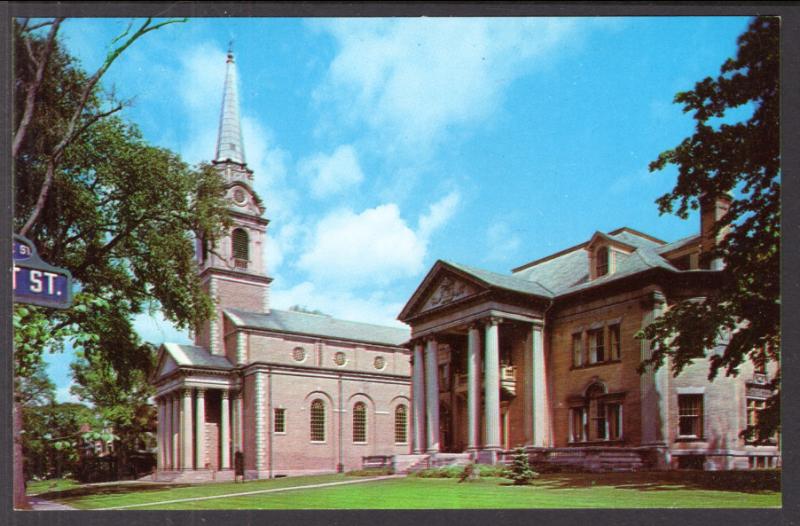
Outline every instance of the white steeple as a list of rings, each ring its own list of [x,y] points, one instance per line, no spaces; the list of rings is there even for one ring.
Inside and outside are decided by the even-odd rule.
[[[239,111],[239,103],[236,66],[231,46],[227,54],[225,81],[223,99],[215,161],[219,163],[228,161],[244,165],[246,164],[242,138]]]

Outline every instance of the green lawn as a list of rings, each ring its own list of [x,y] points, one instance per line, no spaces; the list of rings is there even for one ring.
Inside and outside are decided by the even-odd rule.
[[[26,493],[29,495],[35,495],[45,493],[59,492],[65,490],[78,487],[79,483],[71,479],[47,479],[49,480],[28,481],[26,488]]]
[[[556,474],[543,475],[530,487],[510,486],[505,479],[486,478],[470,483],[458,483],[457,479],[424,479],[413,477],[367,482],[360,484],[291,491],[138,507],[133,509],[445,509],[472,508],[655,508],[780,507],[779,472],[667,472],[655,473]],[[249,482],[245,484],[223,483],[166,488],[158,487],[134,489],[129,485],[74,489],[43,496],[83,510],[171,500],[349,480],[354,478],[340,475],[313,476]]]

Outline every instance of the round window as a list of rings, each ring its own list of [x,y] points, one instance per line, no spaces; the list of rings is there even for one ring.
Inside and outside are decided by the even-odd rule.
[[[336,365],[341,366],[345,365],[346,361],[346,356],[344,352],[337,352],[334,356],[334,361]]]
[[[233,194],[234,200],[237,204],[241,205],[245,204],[246,200],[246,195],[243,189],[241,188],[236,188]]]
[[[292,355],[295,361],[301,362],[305,360],[306,356],[306,354],[305,350],[301,347],[296,347],[293,351]]]
[[[381,356],[379,356],[374,359],[374,367],[379,370],[381,370],[385,368],[386,364],[385,358]]]

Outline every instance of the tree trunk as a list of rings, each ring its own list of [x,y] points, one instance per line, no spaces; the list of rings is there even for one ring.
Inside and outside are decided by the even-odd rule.
[[[14,481],[13,485],[14,505],[14,509],[31,509],[25,493],[25,481],[23,469],[23,458],[21,433],[22,427],[21,405],[18,401],[13,403],[13,429],[14,441],[13,445],[14,467]]]

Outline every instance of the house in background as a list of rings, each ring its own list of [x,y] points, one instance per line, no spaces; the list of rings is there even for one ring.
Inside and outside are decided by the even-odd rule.
[[[168,481],[232,480],[236,451],[243,453],[246,479],[360,469],[363,457],[409,453],[410,377],[409,351],[401,345],[408,341],[409,330],[338,320],[325,315],[271,309],[269,301],[270,279],[262,256],[268,222],[263,216],[265,208],[253,188],[253,172],[247,167],[240,126],[236,68],[233,55],[229,50],[215,165],[224,179],[234,225],[215,248],[200,238],[197,245],[198,270],[203,286],[217,304],[216,315],[195,336],[195,345],[164,344],[159,351],[158,365],[152,381],[155,386],[158,411],[158,448],[156,480]]]
[[[471,458],[490,463],[502,460],[512,447],[523,446],[538,460],[596,469],[684,468],[741,469],[777,466],[781,460],[778,445],[755,446],[745,442],[738,434],[755,419],[769,393],[765,371],[744,363],[737,378],[721,376],[709,383],[707,360],[698,360],[673,378],[667,366],[638,375],[637,366],[650,356],[650,342],[636,339],[636,333],[659,316],[670,305],[683,299],[704,297],[719,284],[720,260],[701,265],[701,256],[718,242],[713,233],[714,220],[724,214],[729,201],[725,198],[702,204],[700,235],[669,243],[629,228],[596,233],[584,243],[518,267],[507,275],[438,260],[409,300],[398,318],[412,327],[413,452],[434,457],[444,452],[468,453]]]

